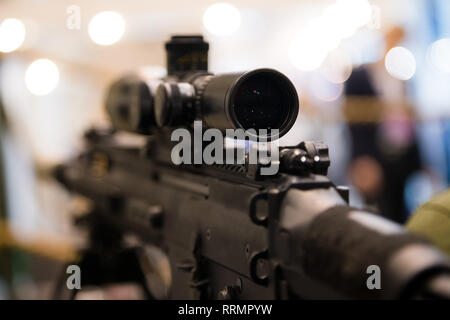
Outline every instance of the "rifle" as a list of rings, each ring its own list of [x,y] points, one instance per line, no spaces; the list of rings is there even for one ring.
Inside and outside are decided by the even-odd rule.
[[[234,163],[195,163],[195,155],[204,151],[207,146],[192,147],[194,163],[174,163],[171,130],[181,128],[195,134],[193,120],[203,120],[207,127],[225,131],[230,128],[246,130],[276,128],[281,136],[291,128],[298,114],[298,96],[292,83],[276,70],[260,69],[238,74],[213,75],[206,70],[208,45],[201,36],[175,36],[167,43],[168,75],[164,80],[152,81],[136,75],[127,75],[111,85],[106,101],[106,108],[112,120],[112,129],[91,129],[85,135],[86,149],[79,157],[55,168],[55,176],[69,190],[90,200],[90,214],[81,220],[90,229],[90,246],[81,253],[82,286],[132,281],[141,284],[148,298],[195,299],[351,299],[450,298],[450,266],[446,257],[423,238],[406,232],[402,227],[379,216],[348,205],[348,188],[335,186],[328,178],[327,172],[330,162],[327,146],[320,142],[302,142],[295,146],[277,148],[278,159],[253,163],[249,159],[249,142],[241,146],[232,145]],[[380,277],[378,285],[370,286],[371,270],[378,270]],[[264,176],[263,170],[276,163],[279,172]],[[264,138],[272,144],[274,136],[268,133]],[[250,132],[250,139],[260,137]]]

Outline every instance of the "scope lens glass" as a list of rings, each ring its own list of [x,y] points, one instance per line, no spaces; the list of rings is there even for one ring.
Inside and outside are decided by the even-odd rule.
[[[289,120],[292,115],[292,107],[293,103],[292,99],[297,99],[296,94],[293,98],[291,90],[291,85],[287,79],[277,74],[270,72],[261,72],[252,74],[239,83],[233,101],[233,107],[236,118],[245,130],[250,129],[281,129],[284,124]]]

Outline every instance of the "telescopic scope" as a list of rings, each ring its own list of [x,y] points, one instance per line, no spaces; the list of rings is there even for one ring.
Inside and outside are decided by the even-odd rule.
[[[248,72],[218,75],[201,74],[192,77],[189,82],[164,82],[157,87],[154,98],[155,123],[160,127],[175,127],[186,124],[186,120],[198,119],[203,121],[207,127],[223,130],[230,129],[269,129],[279,129],[279,136],[284,135],[292,126],[296,120],[299,109],[298,98],[295,88],[288,78],[278,71],[270,69],[259,69]]]
[[[118,80],[110,87],[106,101],[106,108],[116,129],[142,133],[149,133],[156,128],[190,127],[195,119],[203,121],[204,127],[215,128],[224,131],[228,129],[244,129],[249,136],[254,136],[254,130],[266,129],[268,134],[255,135],[269,139],[281,137],[288,132],[296,120],[299,110],[299,101],[295,87],[285,75],[273,69],[258,69],[246,72],[214,75],[206,71],[208,46],[201,36],[174,36],[167,44],[169,74],[164,80],[149,80],[140,75],[128,75]],[[272,134],[271,129],[278,129],[278,134]]]

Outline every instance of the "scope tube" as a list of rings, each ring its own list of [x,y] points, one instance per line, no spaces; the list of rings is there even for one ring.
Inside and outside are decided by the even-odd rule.
[[[264,138],[268,140],[276,139],[286,134],[295,122],[299,111],[299,102],[297,93],[294,86],[286,76],[274,69],[259,69],[242,73],[212,75],[204,72],[197,72],[185,75],[182,79],[174,78],[168,78],[158,81],[150,81],[138,75],[128,75],[120,79],[111,85],[106,98],[106,108],[116,129],[148,134],[152,132],[152,127],[170,127],[191,126],[194,120],[202,120],[206,127],[218,129],[224,131],[228,129],[243,129],[249,138]],[[267,129],[266,133],[259,132],[260,129]],[[256,129],[256,137],[254,132],[248,129]],[[279,132],[270,132],[276,128]]]

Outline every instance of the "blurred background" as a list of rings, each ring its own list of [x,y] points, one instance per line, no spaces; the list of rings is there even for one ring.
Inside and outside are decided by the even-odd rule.
[[[415,209],[433,195],[447,188],[450,182],[450,20],[450,2],[443,0],[257,0],[219,2],[206,0],[186,1],[120,0],[0,0],[0,299],[45,299],[51,297],[53,283],[64,262],[74,258],[75,248],[83,244],[83,236],[72,227],[72,214],[78,210],[76,202],[50,178],[49,171],[55,165],[75,155],[81,149],[83,132],[93,126],[108,126],[108,120],[103,109],[105,90],[110,82],[124,73],[138,68],[155,78],[166,75],[164,43],[173,34],[203,34],[210,44],[209,67],[212,72],[240,71],[260,67],[276,68],[287,75],[296,86],[300,97],[300,114],[296,124],[289,134],[282,138],[282,144],[296,144],[302,140],[322,140],[329,145],[331,157],[330,177],[336,183],[351,187],[351,204],[358,207],[368,207],[397,222],[404,223]]]

